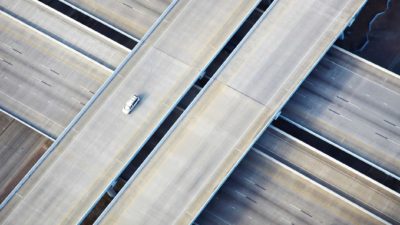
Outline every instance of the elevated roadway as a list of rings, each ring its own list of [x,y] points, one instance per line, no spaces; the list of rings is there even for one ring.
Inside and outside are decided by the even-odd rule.
[[[87,13],[102,22],[136,40],[140,40],[151,26],[172,1],[173,0],[122,0],[124,1],[106,0],[95,1],[89,0],[60,0],[75,8]]]
[[[100,219],[98,224],[189,224],[196,216],[263,130],[277,114],[281,108],[329,47],[365,1],[334,0],[302,1],[280,0],[275,2],[260,19],[242,44],[216,76],[170,133],[131,179],[124,190],[117,196]]]
[[[263,153],[257,150],[251,150],[238,166],[198,218],[194,224],[199,225],[213,224],[218,225],[234,225],[247,224],[251,225],[262,224],[388,224],[388,223],[354,204],[344,199],[335,193],[314,182],[296,171]]]
[[[125,56],[129,53],[129,49],[128,49],[100,34],[72,19],[58,12],[39,1],[33,0],[2,0],[0,3],[0,10],[16,18],[32,27],[57,40],[105,66],[113,70],[122,62]]]
[[[47,36],[2,11],[0,11],[0,50],[0,108],[12,114],[22,120],[27,121],[39,130],[53,138],[58,136],[75,115],[91,97],[98,88],[111,73],[109,69],[86,57],[78,52]]]
[[[342,147],[350,153],[377,167],[398,179],[400,175],[400,79],[397,75],[390,72],[369,62],[338,48],[332,48],[283,109],[282,114],[286,117],[317,134]]]
[[[177,103],[183,95],[195,82],[201,76],[202,72],[222,48],[230,37],[259,2],[255,0],[200,1],[196,0],[178,1],[168,9],[158,24],[145,41],[139,44],[122,69],[115,72],[116,74],[101,94],[72,128],[57,144],[48,156],[8,203],[0,212],[0,224],[77,224],[86,214],[107,189],[112,182],[121,172]],[[141,101],[130,115],[125,115],[121,111],[126,102],[134,94],[141,96]]]
[[[393,224],[400,224],[400,194],[388,188],[366,176],[345,165],[282,131],[275,127],[270,126],[258,140],[253,148],[268,154],[310,178],[323,185],[378,216]]]

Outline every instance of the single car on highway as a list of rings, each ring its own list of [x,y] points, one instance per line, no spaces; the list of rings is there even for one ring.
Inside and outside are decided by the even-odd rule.
[[[131,113],[136,105],[137,105],[140,100],[140,97],[136,96],[138,95],[133,95],[126,103],[122,110],[123,113],[127,115]]]

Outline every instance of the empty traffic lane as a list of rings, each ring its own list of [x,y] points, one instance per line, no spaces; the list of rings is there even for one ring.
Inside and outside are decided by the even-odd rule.
[[[4,12],[0,11],[0,41],[0,107],[4,110],[31,124],[35,127],[52,137],[58,136],[75,115],[91,97],[97,89],[111,73],[109,69],[101,65],[55,40],[45,35]]]
[[[284,108],[282,114],[288,118],[339,145],[361,158],[391,173],[395,177],[399,178],[400,174],[400,77],[386,70],[338,48],[332,48]]]

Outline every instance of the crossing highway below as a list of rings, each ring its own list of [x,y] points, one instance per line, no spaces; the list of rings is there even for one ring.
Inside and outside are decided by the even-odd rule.
[[[267,155],[257,150],[251,150],[238,166],[215,196],[196,220],[195,225],[211,224],[218,225],[235,225],[246,224],[250,225],[263,224],[388,224],[388,223],[364,210],[302,175],[296,171],[281,163]],[[284,151],[284,148],[279,149]]]
[[[336,160],[279,129],[271,125],[258,140],[253,148],[265,153],[292,167],[293,169],[302,173],[359,205],[389,222],[393,224],[400,224],[400,194],[345,165]]]
[[[129,53],[129,49],[128,49],[72,19],[58,12],[39,1],[15,0],[2,0],[0,3],[0,10],[20,20],[34,28],[57,40],[105,66],[113,70],[121,63],[125,56]]]
[[[86,112],[52,150],[49,155],[2,210],[0,214],[0,224],[78,224],[133,157],[177,103],[186,91],[190,88],[244,20],[260,1],[252,0],[201,1],[195,0],[182,0],[170,6],[146,39],[137,46],[127,62],[103,91]],[[131,114],[127,115],[121,112],[126,102],[134,94],[139,95],[141,100]]]
[[[332,48],[295,94],[281,112],[284,116],[306,128],[343,147],[349,152],[382,169],[398,179],[400,174],[400,80],[398,76],[386,70],[338,48]]]
[[[4,12],[0,11],[0,52],[0,108],[29,123],[49,136],[54,138],[60,133],[89,99],[106,78],[111,74],[111,70],[105,67],[51,38],[45,35]]]
[[[172,131],[163,140],[148,159],[109,206],[98,222],[100,224],[188,224],[193,221],[204,206],[265,128],[277,114],[281,108],[344,28],[365,1],[331,0],[314,0],[302,1],[280,0],[274,2],[260,20],[233,56],[214,77],[211,83],[194,103]]]
[[[88,0],[60,0],[81,10],[110,25],[133,39],[138,40],[142,38],[146,32],[156,20],[172,1],[173,0],[127,0],[123,1],[107,0],[96,1]]]

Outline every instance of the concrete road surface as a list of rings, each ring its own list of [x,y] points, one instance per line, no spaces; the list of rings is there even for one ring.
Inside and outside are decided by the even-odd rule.
[[[400,77],[390,72],[349,53],[342,50],[333,48],[322,61],[284,108],[283,115],[348,150],[354,154],[390,172],[399,179],[400,173]]]
[[[4,12],[16,18],[46,34],[81,53],[107,67],[113,70],[120,64],[129,51],[130,50],[72,19],[40,2],[41,1],[27,0],[2,0],[0,3],[0,9]]]
[[[111,74],[110,70],[91,60],[81,54],[42,34],[5,13],[0,11],[0,65],[0,107],[24,120],[53,137],[57,136],[89,99],[106,78]]]
[[[75,224],[79,222],[131,159],[177,103],[181,97],[200,76],[202,71],[224,45],[227,40],[256,6],[258,1],[241,0],[211,1],[188,0],[178,2],[139,49],[85,114],[23,186],[0,213],[0,224]],[[141,96],[141,101],[130,115],[123,114],[122,109],[126,102],[134,94]]]
[[[199,225],[206,225],[210,224],[217,225],[236,225],[289,224],[384,224],[385,222],[364,210],[345,200],[334,193],[326,189],[283,164],[257,150],[252,150],[247,155],[198,218],[194,224]]]
[[[62,0],[88,13],[120,30],[124,33],[126,33],[136,39],[141,39],[150,27],[173,0],[121,0],[117,1],[113,0]]]
[[[212,83],[165,140],[146,164],[130,181],[126,189],[117,197],[104,214],[100,224],[187,224],[194,219],[208,200],[252,144],[258,135],[269,123],[328,48],[365,1],[335,0],[315,0],[303,1],[279,0],[264,17],[232,58],[220,72]]]
[[[299,140],[272,126],[270,126],[259,139],[255,144],[254,148],[264,152],[281,161],[288,164],[294,169],[300,172],[361,206],[389,222],[393,224],[400,224],[400,194],[390,189],[362,174],[332,158],[304,143]]]
[[[6,115],[7,114],[0,113],[0,202],[2,202],[9,193],[36,161],[44,152],[51,143],[51,141],[17,121]]]

